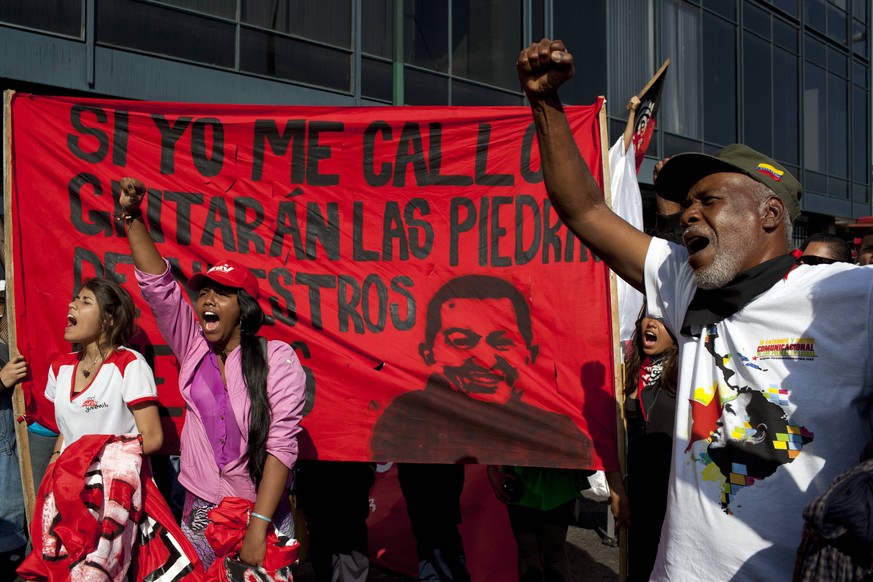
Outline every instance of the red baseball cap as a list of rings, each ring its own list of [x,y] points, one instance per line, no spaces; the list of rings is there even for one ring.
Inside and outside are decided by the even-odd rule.
[[[204,273],[197,273],[189,279],[189,287],[194,291],[199,291],[211,281],[227,287],[235,288],[244,290],[255,299],[259,299],[260,294],[258,282],[250,270],[232,261],[224,260],[214,265]]]

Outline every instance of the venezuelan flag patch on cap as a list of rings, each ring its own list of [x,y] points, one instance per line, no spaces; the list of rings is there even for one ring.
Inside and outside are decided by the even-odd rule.
[[[784,172],[767,163],[761,163],[757,165],[756,169],[758,172],[770,175],[774,180],[779,181],[782,179]]]

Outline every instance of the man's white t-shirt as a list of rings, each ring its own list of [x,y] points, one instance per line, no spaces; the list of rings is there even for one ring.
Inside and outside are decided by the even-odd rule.
[[[790,580],[803,527],[802,511],[811,500],[823,493],[836,476],[859,462],[859,453],[870,438],[873,377],[870,328],[873,323],[873,270],[845,264],[800,266],[725,321],[690,331],[698,337],[682,336],[680,330],[687,309],[697,289],[684,247],[654,238],[647,252],[645,278],[649,314],[663,319],[677,339],[680,352],[675,435],[667,511],[652,580]]]
[[[89,434],[134,434],[138,432],[133,415],[129,407],[145,401],[157,401],[157,392],[152,371],[141,354],[128,348],[119,347],[109,355],[95,372],[91,384],[80,393],[74,395],[76,367],[80,364],[77,352],[67,354],[55,360],[50,367],[46,389],[46,398],[54,403],[56,421],[61,434],[64,438],[64,448],[82,436]]]

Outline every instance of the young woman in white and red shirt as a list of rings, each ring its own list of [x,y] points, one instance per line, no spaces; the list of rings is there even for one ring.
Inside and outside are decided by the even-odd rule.
[[[54,403],[56,421],[60,432],[50,463],[54,462],[65,447],[86,434],[140,434],[144,454],[154,453],[162,446],[163,438],[157,404],[157,392],[152,371],[141,354],[124,346],[135,333],[135,308],[130,294],[116,283],[101,277],[95,277],[85,282],[69,305],[64,339],[80,348],[76,351],[57,357],[50,366],[46,388],[46,398]]]

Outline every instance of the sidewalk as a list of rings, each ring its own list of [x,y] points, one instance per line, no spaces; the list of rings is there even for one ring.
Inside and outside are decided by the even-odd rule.
[[[607,528],[607,520],[608,504],[600,504],[589,502],[581,502],[578,527],[571,526],[568,535],[568,551],[572,581],[615,582],[619,581],[619,549],[617,545],[608,545],[603,543]]]

